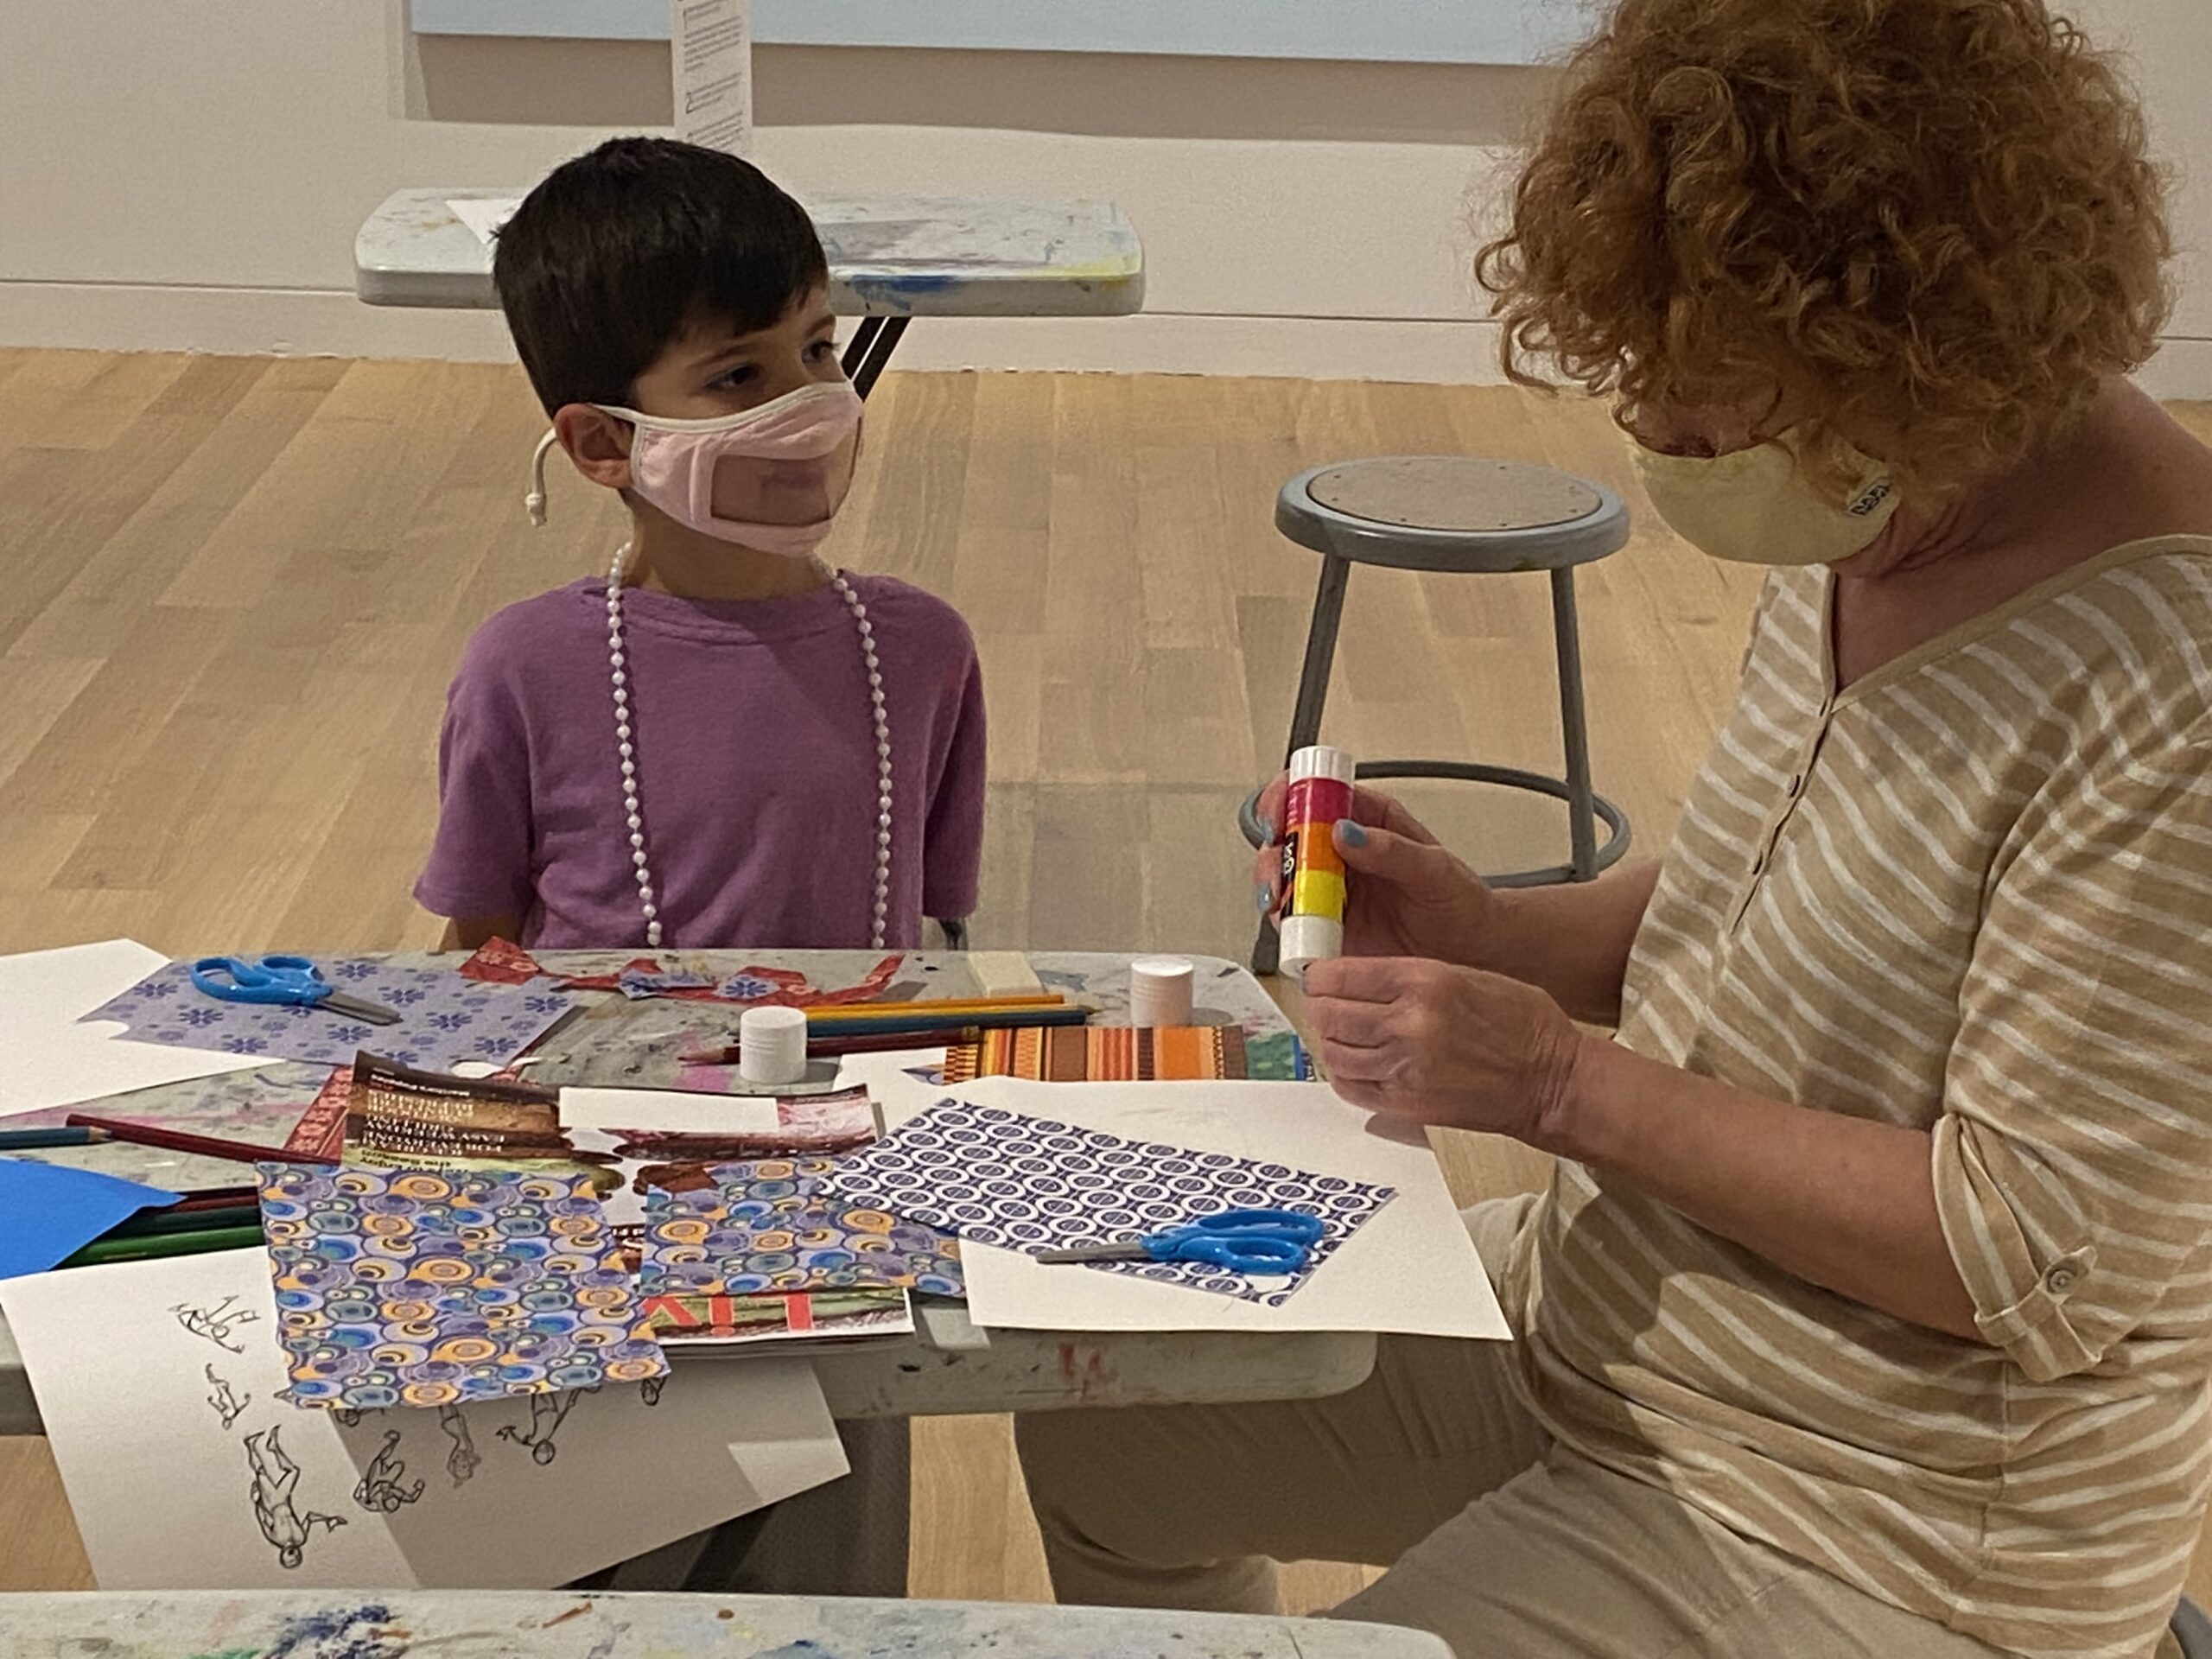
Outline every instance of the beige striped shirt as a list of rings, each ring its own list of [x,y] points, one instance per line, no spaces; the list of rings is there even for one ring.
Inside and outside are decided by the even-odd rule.
[[[2212,1479],[2212,537],[2169,537],[2118,549],[1833,693],[1825,570],[1777,572],[1761,597],[1738,704],[1694,786],[1630,962],[1619,1040],[1637,1052],[1803,1106],[1929,1129],[1942,1224],[1988,1342],[1978,1344],[1913,1325],[1805,1282],[1630,1189],[1564,1163],[1512,1260],[1506,1287],[1530,1402],[1561,1440],[1859,1587],[2000,1648],[2031,1656],[2147,1655],[2180,1592]]]

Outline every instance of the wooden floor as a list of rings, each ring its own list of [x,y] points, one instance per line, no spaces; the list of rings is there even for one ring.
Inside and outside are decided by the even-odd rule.
[[[564,472],[553,486],[553,529],[532,532],[521,508],[529,451],[543,426],[518,371],[483,365],[0,351],[0,951],[129,934],[165,951],[426,946],[437,931],[407,897],[434,819],[434,741],[444,687],[466,635],[496,607],[603,567],[620,531],[615,505]],[[1713,564],[1654,527],[1609,424],[1588,404],[1495,389],[1172,378],[891,374],[873,397],[861,485],[830,552],[852,566],[908,577],[953,601],[976,629],[988,686],[992,776],[979,944],[1243,953],[1252,923],[1236,800],[1281,759],[1316,565],[1270,528],[1274,489],[1302,467],[1361,454],[1455,451],[1547,461],[1622,489],[1641,527],[1626,554],[1580,573],[1585,677],[1599,785],[1630,812],[1642,848],[1660,846],[1731,692],[1755,575]],[[1325,736],[1362,755],[1463,756],[1556,770],[1557,709],[1545,582],[1539,577],[1435,579],[1363,569],[1351,584]],[[958,1419],[918,1424],[913,1592],[933,1597],[1044,1599],[1044,1573],[1002,1422]],[[89,1579],[42,1443],[0,1440],[0,1590],[84,1586]],[[1407,797],[1481,868],[1554,861],[1564,819],[1546,803],[1435,785]],[[1448,1159],[1465,1196],[1526,1183],[1534,1160],[1465,1136]],[[1306,1566],[1292,1580],[1301,1605],[1329,1605],[1363,1581],[1354,1568]],[[2212,412],[2188,416],[2212,441]]]

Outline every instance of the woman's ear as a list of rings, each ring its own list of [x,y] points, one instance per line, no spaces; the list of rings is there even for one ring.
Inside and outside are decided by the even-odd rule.
[[[552,426],[560,444],[579,473],[594,483],[619,491],[629,488],[632,481],[629,452],[632,435],[628,426],[600,409],[587,404],[569,404],[555,412]]]

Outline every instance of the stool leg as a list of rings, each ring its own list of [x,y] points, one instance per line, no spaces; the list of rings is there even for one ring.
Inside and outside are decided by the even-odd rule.
[[[1349,562],[1332,555],[1324,555],[1285,760],[1285,765],[1296,752],[1318,741],[1331,676],[1350,568]]]
[[[1586,733],[1577,616],[1572,568],[1562,568],[1550,574],[1567,787],[1573,880],[1580,881],[1592,880],[1596,873],[1596,826]]]
[[[1324,553],[1285,760],[1317,741],[1327,696],[1351,563],[1332,555]],[[1255,973],[1272,976],[1279,966],[1279,941],[1276,931],[1264,918],[1260,924],[1251,962]]]
[[[849,341],[842,360],[842,366],[848,378],[854,378],[870,354],[877,334],[882,327],[883,318],[869,315],[861,319]]]

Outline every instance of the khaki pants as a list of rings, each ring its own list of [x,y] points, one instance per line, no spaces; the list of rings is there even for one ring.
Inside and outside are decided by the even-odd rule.
[[[1027,1417],[1017,1423],[1020,1455],[1062,1603],[1277,1612],[1274,1560],[1316,1559],[1389,1567],[1378,1582],[1335,1611],[1339,1617],[1428,1629],[1465,1659],[1986,1659],[1999,1650],[1885,1604],[1769,1547],[1738,1535],[1659,1489],[1622,1477],[1548,1441],[1510,1391],[1503,1344],[1426,1338],[1383,1338],[1376,1371],[1359,1389],[1332,1399],[1246,1405],[1076,1411]],[[1484,1204],[1466,1214],[1479,1251],[1495,1271],[1530,1200]]]

